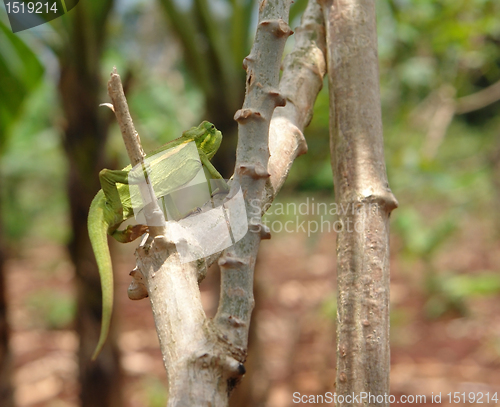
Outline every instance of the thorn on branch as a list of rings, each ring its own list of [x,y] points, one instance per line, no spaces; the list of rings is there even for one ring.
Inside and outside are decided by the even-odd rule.
[[[238,327],[244,326],[247,324],[243,320],[231,315],[228,316],[228,321],[231,326]]]
[[[260,164],[243,164],[239,166],[239,174],[242,175],[247,175],[251,177],[255,180],[268,178],[271,176],[270,175],[266,168],[265,168]]]
[[[281,19],[274,20],[269,20],[263,21],[259,24],[264,28],[266,28],[274,35],[279,38],[283,37],[287,37],[293,34],[293,32],[285,21]]]
[[[239,123],[243,123],[248,120],[252,119],[256,120],[260,120],[264,119],[260,112],[256,111],[252,109],[240,109],[235,113],[234,120],[238,122]]]
[[[261,223],[252,223],[250,224],[249,225],[249,230],[253,233],[259,233],[262,240],[267,240],[271,238],[271,235],[269,227]]]
[[[112,104],[108,103],[102,103],[98,105],[100,106],[98,107],[104,106],[110,108],[115,114],[114,106]]]
[[[241,362],[232,357],[228,356],[227,355],[225,362],[226,369],[227,371],[232,373],[233,374],[242,375],[246,373],[246,370]]]
[[[280,106],[282,107],[286,105],[286,99],[279,91],[275,90],[271,90],[268,94],[274,101],[276,107]]]
[[[262,240],[267,240],[271,239],[271,237],[270,228],[267,226],[263,224],[261,224],[260,232],[260,236]]]
[[[231,268],[242,267],[245,263],[243,260],[236,258],[225,256],[220,258],[218,263],[221,268]]]
[[[251,55],[249,55],[243,59],[243,63],[242,64],[246,72],[248,68],[248,67],[254,63],[255,61],[254,57]]]
[[[298,147],[298,151],[297,156],[300,156],[307,153],[308,151],[308,147],[306,142],[303,136],[302,135],[302,139],[300,139]]]

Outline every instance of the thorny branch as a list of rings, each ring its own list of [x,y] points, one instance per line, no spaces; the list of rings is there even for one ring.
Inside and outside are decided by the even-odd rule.
[[[239,124],[239,139],[236,169],[230,196],[240,188],[245,191],[247,211],[252,218],[248,233],[242,240],[222,254],[219,263],[222,269],[221,296],[219,308],[213,321],[208,320],[203,310],[197,281],[201,270],[216,259],[216,255],[204,261],[181,264],[173,244],[159,232],[138,248],[136,278],[143,279],[150,298],[165,365],[169,378],[169,406],[203,405],[207,403],[218,406],[226,406],[230,391],[244,373],[249,323],[253,304],[253,270],[260,240],[270,236],[251,212],[250,202],[257,200],[262,208],[272,200],[283,184],[294,159],[308,150],[302,132],[310,120],[315,99],[321,87],[325,68],[325,35],[321,11],[316,1],[311,0],[297,33],[295,48],[285,61],[282,79],[278,84],[281,57],[286,39],[292,32],[287,23],[290,0],[261,2],[258,28],[253,49],[245,61],[247,73],[247,91],[243,108],[236,113],[235,118]],[[133,143],[139,141],[127,110],[127,115],[117,121],[132,125],[119,127]],[[124,100],[114,104],[116,112]],[[135,146],[136,156],[143,149]]]

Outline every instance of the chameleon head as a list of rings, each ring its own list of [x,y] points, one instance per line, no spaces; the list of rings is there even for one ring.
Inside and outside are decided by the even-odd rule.
[[[205,121],[199,125],[197,129],[200,131],[200,135],[195,139],[198,149],[204,152],[208,159],[211,159],[215,154],[219,148],[222,140],[222,133],[218,130],[215,127],[212,123]]]

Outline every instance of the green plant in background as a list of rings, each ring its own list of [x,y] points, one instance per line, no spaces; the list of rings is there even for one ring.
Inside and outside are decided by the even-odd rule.
[[[4,155],[1,165],[1,171],[4,178],[2,187],[3,191],[3,208],[5,233],[10,243],[17,243],[26,237],[49,239],[55,242],[62,243],[66,241],[69,232],[65,217],[65,213],[67,209],[67,201],[64,191],[64,175],[66,171],[66,164],[64,160],[57,132],[52,126],[51,119],[54,114],[53,105],[56,101],[55,88],[45,81],[40,87],[32,92],[25,103],[25,111],[13,128],[12,132],[15,136],[9,142],[9,147]],[[60,225],[54,229],[54,223]]]
[[[28,133],[19,134],[16,128],[20,126],[29,127],[30,123],[22,120],[27,101],[41,81],[44,69],[38,58],[28,45],[16,35],[12,33],[10,28],[0,19],[0,161],[0,177],[2,181],[3,189],[0,195],[1,216],[3,220],[2,235],[7,243],[12,243],[27,231],[29,217],[12,211],[12,207],[17,206],[16,195],[20,181],[23,176],[18,170],[26,151],[30,152]],[[15,155],[15,159],[11,156],[5,157],[8,147],[12,149],[12,144],[24,144],[24,148]],[[16,172],[15,179],[11,176]],[[16,137],[12,140],[14,132]],[[28,172],[24,172],[25,177]]]
[[[419,259],[423,262],[424,272],[424,284],[423,288],[426,299],[425,311],[428,317],[435,318],[440,316],[446,312],[451,310],[459,312],[461,314],[465,314],[465,307],[461,297],[454,296],[450,291],[446,289],[447,279],[434,265],[436,255],[458,227],[456,216],[450,215],[440,220],[429,226],[425,225],[423,217],[416,211],[410,208],[402,209],[396,218],[394,224],[396,230],[400,235],[404,243],[404,247],[403,252],[409,257],[415,259]]]
[[[475,0],[443,1],[437,2],[430,0],[386,0],[377,2],[378,14],[379,51],[381,59],[381,69],[386,98],[408,105],[414,105],[431,92],[444,84],[451,84],[457,91],[457,96],[467,95],[484,86],[477,82],[483,77],[492,82],[497,81],[500,75],[499,59],[500,49],[496,43],[500,37],[500,28],[497,18],[500,8],[500,4],[494,0]]]
[[[425,270],[423,291],[426,298],[426,314],[430,317],[437,317],[449,311],[465,314],[467,299],[480,294],[464,289],[463,281],[468,280],[473,288],[483,280],[483,273],[464,274],[436,269],[437,256],[453,247],[454,238],[463,228],[465,218],[478,220],[491,219],[496,211],[494,176],[491,153],[499,148],[500,111],[498,102],[458,117],[461,98],[500,81],[500,27],[496,17],[500,11],[500,2],[490,0],[450,1],[385,0],[377,2],[381,88],[389,179],[400,204],[400,209],[393,215],[394,229],[403,242],[403,253],[414,262],[420,260]]]

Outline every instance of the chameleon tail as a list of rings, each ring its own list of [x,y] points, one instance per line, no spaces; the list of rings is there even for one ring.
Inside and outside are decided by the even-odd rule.
[[[113,303],[113,278],[111,258],[108,246],[107,236],[108,224],[105,219],[104,211],[105,205],[105,198],[102,190],[100,190],[93,200],[90,207],[88,218],[88,228],[89,236],[98,267],[100,276],[102,295],[102,315],[101,330],[97,346],[92,356],[92,360],[96,359],[103,347],[108,335],[111,318]]]

